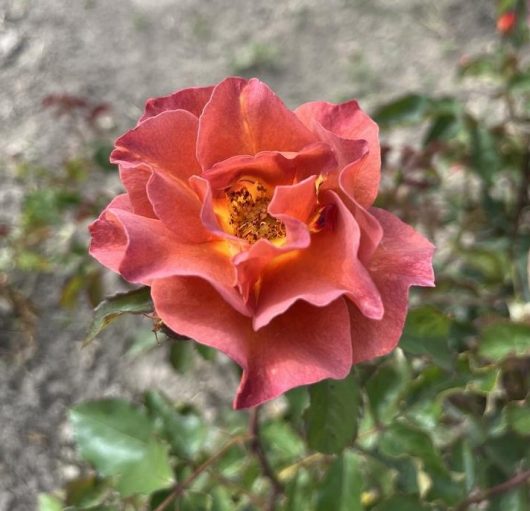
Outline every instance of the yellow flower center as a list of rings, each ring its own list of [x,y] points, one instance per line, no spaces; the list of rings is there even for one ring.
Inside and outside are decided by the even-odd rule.
[[[285,227],[282,222],[273,217],[268,213],[267,208],[272,198],[272,190],[257,179],[244,177],[226,191],[224,197],[215,209],[223,227],[226,231],[252,244],[263,238],[273,241],[283,239],[285,235]]]

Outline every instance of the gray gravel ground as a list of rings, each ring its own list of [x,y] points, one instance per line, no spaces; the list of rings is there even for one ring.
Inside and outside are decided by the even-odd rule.
[[[456,63],[463,54],[486,50],[493,40],[494,3],[489,0],[285,0],[281,2],[237,0],[0,0],[0,166],[3,184],[0,188],[0,220],[16,217],[23,191],[14,181],[11,171],[15,158],[42,163],[52,169],[79,150],[79,139],[71,136],[71,126],[42,109],[42,98],[48,94],[67,93],[112,104],[113,114],[110,130],[118,133],[135,123],[146,97],[161,95],[185,86],[214,83],[230,74],[255,74],[266,80],[292,106],[312,99],[340,100],[357,96],[367,108],[408,91],[444,92],[454,89]],[[179,378],[165,368],[163,349],[133,363],[123,357],[126,342],[122,329],[114,328],[88,350],[78,348],[90,313],[87,305],[69,316],[58,308],[58,276],[35,276],[13,277],[38,308],[36,347],[20,359],[3,350],[0,365],[0,511],[22,511],[35,509],[36,493],[55,489],[78,470],[65,421],[66,410],[71,404],[87,398],[114,395],[133,396],[152,384],[166,389],[178,400],[191,398],[202,407],[228,403],[236,383],[224,366],[203,366],[192,379]],[[9,306],[0,302],[0,344],[17,352],[19,335],[11,330]]]

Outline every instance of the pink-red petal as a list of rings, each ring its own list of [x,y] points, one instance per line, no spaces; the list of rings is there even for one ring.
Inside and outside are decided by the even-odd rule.
[[[157,218],[147,195],[146,186],[152,174],[152,170],[145,166],[139,165],[134,167],[126,166],[121,166],[120,171],[120,178],[127,192],[130,199],[133,211],[139,215],[152,218]]]
[[[235,182],[241,177],[250,176],[260,179],[271,185],[280,185],[291,184],[312,175],[318,175],[336,167],[336,161],[329,145],[319,142],[303,148],[300,152],[284,153],[273,151],[265,151],[252,156],[235,156],[215,165],[203,173],[202,177],[206,178],[211,183],[212,189],[217,190],[226,188]]]
[[[198,160],[205,171],[216,163],[237,155],[254,155],[262,151],[295,152],[318,140],[282,102],[268,86],[256,79],[246,80],[239,78],[228,78],[216,86],[208,103],[205,108],[201,117],[198,139]]]
[[[380,180],[381,157],[377,124],[367,115],[362,111],[356,101],[350,101],[339,105],[326,102],[312,102],[303,104],[294,111],[301,121],[316,133],[319,134],[319,125],[342,139],[357,140],[365,140],[368,144],[368,152],[363,158],[347,165],[342,171],[341,182],[344,192],[352,197],[364,207],[371,206],[377,194]],[[335,148],[339,148],[338,144]]]
[[[351,346],[348,312],[344,299],[339,299],[325,307],[315,307],[303,302],[298,302],[286,312],[257,333],[255,342],[251,345],[251,350],[234,403],[234,408],[239,409],[258,405],[280,395],[294,387],[315,383],[327,378],[341,379],[347,376],[351,368]]]
[[[195,192],[184,182],[162,173],[154,172],[146,186],[148,195],[156,215],[169,230],[173,231],[179,242],[194,243],[204,242],[212,239],[212,235],[206,230],[201,221],[200,214],[202,204]]]
[[[179,277],[153,281],[152,296],[157,315],[174,331],[222,351],[239,364],[245,370],[234,404],[235,408],[251,407],[273,398],[294,387],[316,382],[325,378],[344,378],[351,368],[351,346],[349,318],[347,308],[343,300],[339,300],[323,308],[317,308],[302,302],[296,304],[286,313],[258,332],[253,332],[251,319],[240,314],[226,304],[210,285],[201,279]]]
[[[344,295],[353,301],[365,316],[377,319],[383,316],[383,307],[378,290],[365,267],[358,258],[360,231],[358,225],[350,212],[334,192],[326,191],[321,194],[324,201],[336,209],[333,225],[313,234],[310,247],[287,256],[286,260],[265,269],[263,276],[257,308],[254,318],[254,327],[259,330],[273,318],[281,314],[299,299],[321,307]]]
[[[227,254],[226,243],[222,241],[212,241],[204,243],[180,243],[174,233],[168,229],[158,220],[142,217],[125,210],[116,208],[111,204],[90,228],[93,239],[90,254],[104,265],[117,272],[130,282],[150,285],[156,279],[174,276],[199,276],[212,284],[230,305],[243,314],[251,314],[237,291],[235,270]]]
[[[371,212],[382,225],[384,234],[381,243],[371,259],[368,269],[382,296],[385,313],[382,319],[378,321],[368,319],[352,304],[347,304],[350,310],[353,354],[353,362],[357,363],[387,354],[395,348],[402,333],[408,307],[408,292],[411,285],[434,286],[434,276],[432,266],[433,245],[411,227],[403,223],[393,215],[383,210],[372,208]]]
[[[183,89],[163,97],[151,98],[145,103],[145,110],[139,122],[143,122],[147,118],[153,117],[165,111],[172,110],[184,110],[189,112],[198,118],[201,114],[206,104],[209,100],[215,86],[207,86],[205,87],[196,87]]]
[[[91,223],[89,229],[91,237],[89,253],[104,266],[118,273],[123,257],[124,252],[128,241],[125,233],[119,220],[111,211],[115,209],[121,209],[132,212],[132,206],[129,198],[127,194],[123,194],[114,198],[104,211],[101,214],[98,219]]]
[[[409,225],[403,222],[393,214],[385,210],[371,207],[370,212],[380,224],[383,230],[383,237],[369,264],[369,271],[374,275],[390,276],[411,285],[424,286],[434,286],[434,274],[432,264],[432,259],[435,248],[433,244]]]
[[[111,162],[126,166],[136,166],[140,164],[147,165],[152,169],[167,173],[184,180],[200,171],[196,157],[196,142],[198,123],[197,118],[190,113],[182,110],[164,112],[154,117],[150,117],[125,134],[116,141],[114,150],[111,155]]]

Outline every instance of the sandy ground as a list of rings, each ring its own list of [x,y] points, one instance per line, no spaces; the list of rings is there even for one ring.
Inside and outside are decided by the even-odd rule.
[[[52,169],[77,151],[78,140],[70,136],[68,123],[55,119],[41,107],[46,94],[67,93],[112,104],[114,132],[119,133],[135,123],[146,97],[161,95],[182,87],[213,83],[230,74],[256,75],[267,81],[291,107],[314,98],[336,101],[357,97],[366,109],[408,91],[444,92],[454,89],[456,64],[461,55],[487,49],[493,40],[494,6],[490,0],[297,0],[271,1],[226,0],[0,0],[0,166],[3,184],[0,188],[0,216],[5,219],[16,216],[23,190],[13,180],[8,169],[15,158],[43,163]],[[123,330],[113,329],[89,349],[81,352],[79,346],[90,310],[87,305],[70,317],[58,308],[58,277],[17,277],[21,290],[33,299],[39,309],[36,351],[24,363],[13,363],[9,356],[0,361],[0,511],[34,510],[36,493],[56,488],[78,471],[64,418],[69,405],[86,398],[120,394],[133,397],[150,384],[165,387],[176,400],[192,398],[200,407],[228,403],[236,383],[223,366],[203,366],[192,378],[178,378],[165,367],[163,350],[133,363],[123,357],[126,341]],[[9,345],[16,345],[18,333],[10,331],[6,308],[0,307],[0,338]]]

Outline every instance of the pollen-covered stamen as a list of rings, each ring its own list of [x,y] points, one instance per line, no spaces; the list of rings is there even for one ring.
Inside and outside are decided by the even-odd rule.
[[[228,224],[230,229],[234,235],[247,241],[252,244],[263,238],[270,240],[276,240],[285,237],[286,232],[283,223],[270,215],[267,210],[269,204],[272,198],[272,194],[269,191],[262,183],[247,179],[241,179],[237,185],[229,189],[226,193],[228,205]]]

